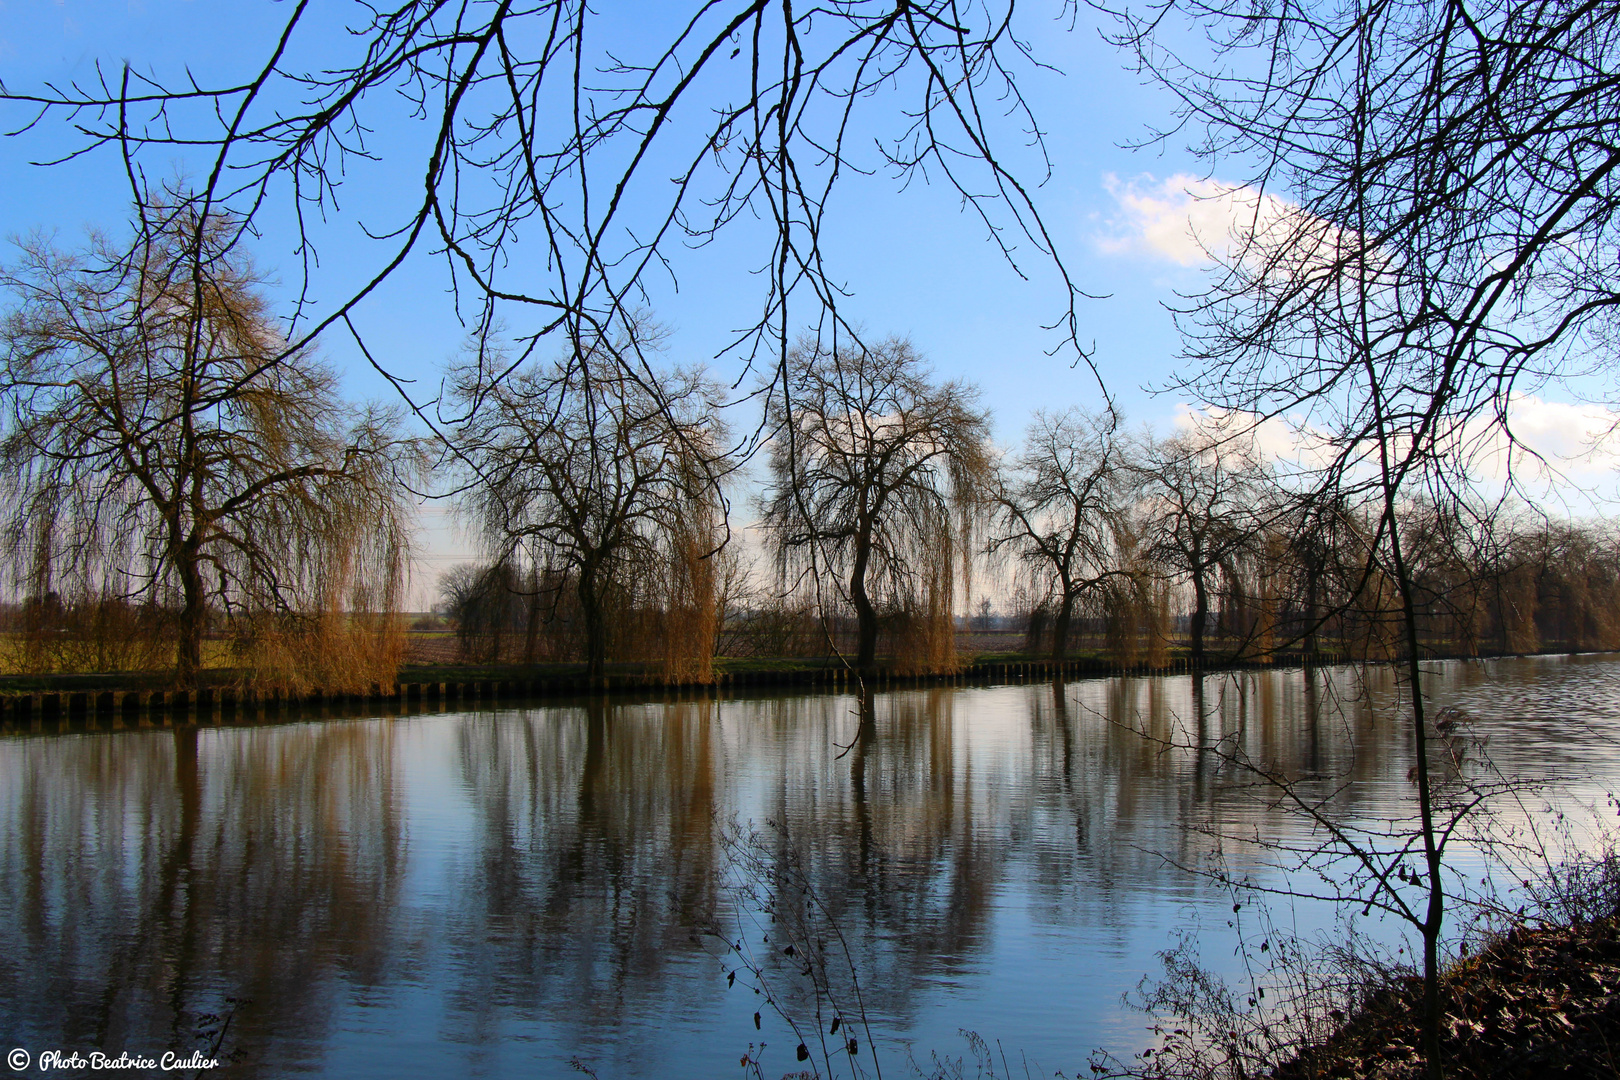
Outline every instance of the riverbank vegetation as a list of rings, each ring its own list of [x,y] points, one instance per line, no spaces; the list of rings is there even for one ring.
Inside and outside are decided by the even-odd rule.
[[[1300,940],[1264,918],[1249,920],[1258,930],[1244,936],[1246,978],[1227,981],[1205,967],[1191,938],[1164,953],[1162,974],[1145,979],[1130,1003],[1151,1019],[1152,1046],[1123,1057],[1099,1051],[1091,1059],[1089,1075],[1116,1080],[1210,1080],[1217,1077],[1340,1080],[1415,1080],[1428,1070],[1412,1019],[1424,1010],[1424,979],[1411,958],[1354,938]],[[1487,896],[1458,935],[1459,951],[1440,976],[1444,1009],[1440,1046],[1446,1075],[1474,1080],[1504,1080],[1544,1076],[1603,1077],[1614,1076],[1620,1057],[1620,862],[1611,846],[1548,868],[1505,895]]]
[[[453,496],[485,559],[445,576],[442,602],[461,661],[662,662],[674,680],[700,679],[714,656],[836,655],[855,667],[949,671],[972,620],[1022,632],[1021,652],[1094,651],[1123,667],[1281,658],[1370,660],[1620,646],[1615,537],[1608,524],[1551,518],[1514,498],[1511,398],[1583,369],[1606,324],[1609,167],[1559,150],[1564,113],[1606,130],[1607,15],[1587,13],[1550,25],[1508,3],[1435,31],[1410,11],[1378,11],[1356,38],[1324,10],[1298,25],[1169,3],[1161,20],[1116,5],[1117,45],[1170,91],[1210,159],[1256,164],[1254,212],[1210,258],[1210,285],[1180,312],[1190,366],[1176,385],[1204,419],[1171,436],[1133,431],[1106,399],[1037,416],[1020,446],[993,447],[972,385],[934,378],[916,345],[852,323],[821,253],[821,218],[839,178],[863,174],[842,137],[857,105],[903,178],[939,165],[1010,259],[1021,236],[1065,285],[1060,347],[1080,361],[1078,291],[1036,205],[995,148],[1004,134],[973,104],[994,90],[1041,140],[1014,72],[1032,59],[995,10],[890,10],[858,4],[815,26],[785,11],[779,31],[764,35],[761,12],[707,10],[653,67],[602,98],[612,106],[538,159],[552,129],[544,104],[523,94],[585,54],[587,13],[559,21],[557,48],[525,60],[510,51],[505,13],[476,28],[368,18],[353,33],[376,48],[312,81],[277,52],[253,87],[299,88],[262,126],[212,128],[195,100],[258,114],[260,90],[146,87],[137,118],[111,84],[0,93],[29,103],[35,133],[69,118],[91,149],[119,147],[135,207],[127,238],[99,237],[77,255],[31,240],[4,280],[15,302],[5,335],[9,653],[33,670],[172,668],[179,686],[218,662],[267,684],[294,678],[286,656],[350,657],[309,678],[364,685],[396,663],[413,491]],[[419,85],[444,86],[445,143],[428,164],[420,210],[372,236],[387,252],[376,277],[315,313],[312,280],[278,313],[248,258],[261,210],[291,181],[295,206],[344,179],[342,127],[366,91]],[[350,314],[433,231],[450,262],[469,343],[431,403],[394,381],[409,412],[343,403],[317,353],[322,333],[342,330],[388,375]],[[753,391],[727,394],[693,363],[664,363],[656,314],[631,304],[674,241],[704,244],[750,215],[770,224],[761,316],[715,355],[739,359]],[[750,82],[738,102],[692,128],[637,122],[737,88],[715,66],[746,51],[763,71],[776,53],[815,78]],[[219,154],[201,181],[153,189],[138,162],[181,145]],[[1537,40],[1499,85],[1484,77],[1503,47],[1456,28],[1490,23]],[[646,181],[650,146],[692,165],[646,205],[618,197]],[[532,223],[552,239],[538,280],[512,270],[509,245]],[[1220,67],[1264,54],[1269,40],[1288,61],[1253,83]],[[1371,43],[1387,39],[1442,58],[1434,67],[1391,60]],[[1432,150],[1438,140],[1482,149],[1478,176]],[[737,469],[756,456],[771,463],[764,491],[747,488]],[[1156,34],[1182,14],[1195,33],[1171,52]],[[302,212],[290,217],[309,260],[321,241]],[[1495,454],[1508,485],[1480,487],[1481,463]],[[448,92],[460,78],[505,89],[491,97]],[[1468,93],[1431,93],[1452,63]],[[876,104],[879,88],[916,101],[896,114]],[[1347,91],[1318,104],[1316,72]],[[1355,39],[1366,46],[1347,55],[1320,42]],[[789,297],[816,300],[790,321]]]
[[[425,443],[404,433],[397,409],[349,405],[337,391],[337,375],[309,348],[287,351],[234,221],[201,208],[192,194],[175,189],[139,201],[127,246],[96,237],[83,252],[62,252],[40,237],[23,244],[21,261],[0,274],[17,301],[0,332],[0,466],[0,535],[16,603],[9,649],[26,670],[171,667],[176,685],[197,685],[208,639],[253,681],[291,687],[391,679],[403,643],[394,625],[412,542],[408,488],[426,464]]]
[[[12,673],[172,671],[176,685],[196,685],[205,665],[262,688],[347,690],[392,681],[401,663],[579,663],[598,676],[611,664],[659,662],[672,682],[705,681],[715,659],[830,657],[855,669],[944,673],[985,652],[1091,658],[1118,668],[1599,650],[1620,647],[1620,532],[1607,522],[1553,519],[1529,506],[1453,484],[1393,495],[1345,470],[1307,473],[1260,452],[1251,432],[1211,423],[1164,438],[1076,408],[1036,415],[1020,446],[995,449],[971,384],[938,381],[908,340],[825,348],[807,337],[793,354],[787,393],[764,411],[772,478],[761,493],[741,490],[724,422],[725,392],[697,368],[659,366],[663,334],[647,312],[629,315],[555,359],[510,359],[511,342],[494,331],[473,337],[448,386],[461,420],[435,441],[407,435],[397,411],[345,404],[310,346],[284,357],[260,286],[228,218],[199,219],[189,196],[176,190],[136,206],[135,239],[122,249],[101,238],[75,256],[36,242],[4,280],[19,300],[6,325],[6,533],[10,567],[1,664]],[[447,492],[488,556],[440,579],[440,622],[414,631],[400,609],[411,543],[408,505],[424,483]],[[757,522],[764,550],[747,553],[739,537]]]

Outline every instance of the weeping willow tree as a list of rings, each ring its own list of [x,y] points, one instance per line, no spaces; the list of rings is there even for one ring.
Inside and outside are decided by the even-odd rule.
[[[81,610],[133,604],[149,614],[140,632],[165,634],[173,644],[176,682],[185,688],[198,683],[205,633],[222,630],[252,669],[266,655],[274,673],[341,661],[330,675],[355,681],[394,677],[387,643],[407,564],[411,501],[404,482],[421,464],[420,447],[402,436],[396,412],[344,403],[335,374],[308,347],[290,350],[277,328],[235,222],[200,210],[182,191],[136,204],[133,242],[120,247],[97,235],[82,252],[62,252],[38,236],[22,243],[20,260],[0,273],[0,281],[17,299],[0,335],[4,369],[0,395],[0,522],[13,587],[37,603]],[[296,644],[314,634],[322,647]]]
[[[488,557],[516,569],[515,581],[567,581],[569,588],[546,590],[550,606],[541,616],[553,625],[575,616],[589,675],[600,678],[610,657],[615,642],[655,633],[669,673],[684,680],[707,676],[718,620],[712,559],[724,539],[725,505],[720,484],[728,468],[725,426],[715,417],[721,390],[698,369],[654,372],[648,360],[663,338],[657,327],[639,316],[577,343],[568,355],[552,363],[511,367],[487,343],[452,372],[452,398],[467,411],[455,434],[458,457],[468,475],[459,500],[460,511],[478,528]]]
[[[1481,569],[1483,604],[1494,624],[1498,647],[1507,652],[1527,652],[1539,649],[1608,650],[1620,645],[1620,544],[1614,523],[1553,521],[1529,513],[1510,518],[1502,529],[1495,560]]]
[[[856,667],[866,671],[875,665],[880,622],[886,619],[897,628],[897,659],[905,665],[939,670],[954,663],[954,611],[959,565],[964,575],[971,555],[968,537],[992,472],[987,415],[977,407],[977,391],[959,382],[934,383],[924,360],[905,339],[891,338],[874,345],[825,348],[815,340],[801,340],[789,357],[785,391],[771,398],[766,415],[770,431],[770,484],[763,498],[764,526],[786,588],[819,591],[829,582],[854,613],[857,626]],[[821,603],[824,614],[839,604]]]

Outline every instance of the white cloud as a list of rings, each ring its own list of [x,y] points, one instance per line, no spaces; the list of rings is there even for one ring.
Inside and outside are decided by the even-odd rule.
[[[1579,513],[1597,511],[1611,512],[1620,497],[1620,409],[1599,404],[1553,401],[1531,394],[1514,395],[1507,412],[1512,441],[1492,417],[1476,417],[1452,441],[1467,458],[1472,474],[1483,493],[1500,493],[1511,479],[1519,493],[1535,501]],[[1279,417],[1263,420],[1248,414],[1224,413],[1180,404],[1174,423],[1178,431],[1205,430],[1243,432],[1244,440],[1263,458],[1285,467],[1309,470],[1325,464],[1331,455],[1320,429]]]
[[[1177,435],[1200,435],[1234,439],[1246,451],[1261,460],[1307,469],[1324,467],[1331,459],[1331,450],[1326,447],[1320,431],[1281,416],[1262,418],[1255,414],[1194,407],[1184,402],[1177,405],[1173,426]]]
[[[1475,461],[1481,477],[1498,483],[1508,480],[1510,471],[1520,483],[1544,489],[1549,497],[1573,493],[1570,488],[1591,492],[1601,499],[1612,498],[1614,483],[1620,464],[1620,445],[1612,435],[1620,424],[1620,411],[1600,404],[1549,401],[1532,394],[1515,395],[1508,410],[1508,426],[1518,445],[1511,448],[1507,434],[1484,419],[1477,421],[1483,436],[1476,443]]]
[[[1188,267],[1209,263],[1212,257],[1226,257],[1251,232],[1265,233],[1270,226],[1298,210],[1274,195],[1264,195],[1250,187],[1179,173],[1159,181],[1148,173],[1127,182],[1110,173],[1104,176],[1104,186],[1118,205],[1118,213],[1108,220],[1110,233],[1096,237],[1098,248],[1109,254],[1144,253],[1165,258]]]
[[[1293,280],[1302,274],[1330,273],[1353,254],[1352,235],[1309,213],[1296,204],[1245,185],[1179,173],[1161,181],[1148,174],[1126,182],[1108,173],[1103,183],[1119,209],[1108,221],[1108,232],[1093,238],[1099,249],[1106,254],[1139,253],[1166,259],[1185,267],[1240,261],[1265,278],[1281,275]]]

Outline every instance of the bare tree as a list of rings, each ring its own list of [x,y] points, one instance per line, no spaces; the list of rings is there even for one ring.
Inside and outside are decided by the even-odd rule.
[[[822,245],[839,185],[873,173],[948,184],[1020,274],[1029,250],[1060,279],[1059,344],[1080,355],[1075,287],[1030,193],[1047,168],[1040,126],[1024,102],[1018,77],[1041,67],[1017,32],[1011,0],[866,0],[808,7],[777,0],[728,0],[648,13],[646,41],[616,38],[611,14],[575,0],[479,0],[463,5],[407,0],[385,8],[358,2],[335,16],[327,5],[294,4],[280,35],[236,75],[202,85],[188,73],[142,74],[126,64],[80,86],[0,87],[23,128],[76,156],[105,150],[133,177],[152,159],[166,168],[181,153],[204,175],[205,213],[225,204],[247,223],[266,211],[296,223],[308,298],[326,222],[348,222],[339,205],[373,208],[364,225],[375,254],[356,280],[324,292],[303,333],[340,325],[360,336],[356,306],[412,256],[441,255],[466,319],[487,329],[504,317],[528,350],[552,333],[573,343],[607,333],[678,264],[677,251],[729,231],[759,237],[753,268],[764,286],[758,317],[733,343],[749,362],[762,354],[781,376],[789,349],[789,327],[837,314],[847,284]],[[409,151],[372,133],[396,127],[424,135]],[[413,196],[389,218],[407,175]],[[543,254],[512,259],[516,242]],[[1008,136],[1019,149],[1007,161],[1000,148]]]
[[[1210,50],[1168,52],[1147,21],[1126,16],[1126,40],[1177,93],[1186,119],[1207,135],[1195,148],[1250,175],[1253,213],[1237,230],[1210,286],[1184,312],[1203,366],[1189,377],[1205,398],[1274,413],[1319,407],[1336,434],[1371,438],[1375,424],[1366,389],[1354,394],[1360,413],[1343,413],[1346,351],[1331,342],[1353,328],[1365,341],[1391,414],[1427,441],[1458,438],[1457,419],[1476,414],[1511,434],[1510,396],[1537,388],[1549,377],[1585,373],[1611,352],[1620,269],[1608,255],[1620,238],[1620,84],[1613,78],[1620,44],[1620,13],[1608,5],[1540,5],[1511,0],[1440,1],[1261,11],[1243,3],[1187,4],[1183,13],[1207,31]],[[1154,4],[1153,25],[1169,27],[1179,2]]]
[[[1238,582],[1234,561],[1255,540],[1262,518],[1256,508],[1262,467],[1242,441],[1210,432],[1197,432],[1151,444],[1141,465],[1141,491],[1148,504],[1151,535],[1146,545],[1153,559],[1188,581],[1194,594],[1190,626],[1190,658],[1195,667],[1203,662],[1214,575],[1225,568],[1231,582]]]
[[[178,607],[176,677],[182,687],[196,684],[209,614],[300,615],[351,608],[392,611],[403,580],[411,523],[408,481],[421,465],[420,448],[402,435],[397,413],[376,407],[352,408],[340,398],[336,375],[307,347],[289,352],[261,295],[262,283],[237,242],[240,225],[218,214],[208,217],[188,196],[174,195],[137,204],[134,243],[124,248],[97,237],[83,253],[62,253],[41,237],[23,243],[20,261],[0,275],[18,302],[4,323],[0,377],[0,502],[8,560],[24,589],[149,598]]]
[[[1307,666],[1322,660],[1325,641],[1343,647],[1355,597],[1366,594],[1367,561],[1366,548],[1372,534],[1366,514],[1332,492],[1321,493],[1308,489],[1281,493],[1281,504],[1272,524],[1284,541],[1287,564],[1280,589],[1287,633],[1282,645],[1297,645]]]
[[[452,373],[452,394],[470,417],[453,432],[467,482],[459,498],[463,513],[480,528],[487,552],[496,562],[528,570],[514,580],[558,575],[571,584],[583,625],[584,653],[592,677],[602,676],[608,657],[613,599],[632,590],[650,591],[652,602],[708,612],[708,630],[685,642],[705,664],[712,654],[714,614],[711,559],[721,544],[725,510],[719,484],[727,466],[725,428],[716,416],[721,391],[697,369],[682,369],[634,378],[626,374],[627,359],[655,347],[661,332],[643,317],[621,324],[613,338],[593,338],[577,353],[548,365],[527,364],[509,377],[492,377],[505,366],[473,360]]]
[[[1051,655],[1059,663],[1067,653],[1070,626],[1076,603],[1084,596],[1132,573],[1126,551],[1134,480],[1115,414],[1095,415],[1072,408],[1056,414],[1038,412],[1027,433],[1023,449],[1013,461],[1009,473],[998,486],[996,531],[987,544],[991,553],[1014,553],[1034,580],[1036,591],[1054,604]]]
[[[542,597],[532,583],[520,583],[510,562],[491,564],[460,564],[441,575],[439,585],[442,605],[446,614],[454,623],[459,653],[464,660],[499,661],[503,654],[503,639],[522,632],[535,621],[533,615]]]
[[[828,350],[805,338],[791,355],[785,399],[769,402],[770,484],[762,499],[768,542],[789,585],[808,582],[819,590],[823,575],[833,578],[857,618],[857,668],[868,671],[875,664],[880,612],[913,612],[953,636],[954,564],[969,557],[966,535],[991,471],[987,414],[977,409],[977,390],[956,381],[934,384],[924,360],[905,339],[891,338],[877,345]]]

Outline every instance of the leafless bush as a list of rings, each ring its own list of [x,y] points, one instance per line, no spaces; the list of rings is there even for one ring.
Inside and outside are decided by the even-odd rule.
[[[828,633],[811,604],[798,598],[767,595],[755,598],[748,607],[728,614],[719,647],[720,655],[735,657],[795,657],[824,656],[828,654]]]
[[[1594,852],[1576,852],[1564,861],[1548,870],[1537,880],[1532,880],[1527,891],[1539,917],[1561,924],[1579,924],[1616,916],[1620,911],[1620,850],[1611,834]],[[1619,806],[1614,796],[1610,796],[1609,804]]]
[[[732,966],[727,982],[742,981],[754,989],[762,1007],[753,1016],[758,1031],[767,1011],[785,1023],[798,1041],[793,1054],[798,1063],[809,1063],[809,1076],[865,1078],[867,1061],[881,1079],[859,973],[849,942],[802,865],[798,849],[784,827],[771,822],[762,830],[732,822],[722,830],[721,841],[732,868],[736,924],[710,927],[709,933]],[[742,1060],[746,1075],[765,1080],[765,1042],[750,1045]]]
[[[1231,981],[1212,971],[1199,954],[1197,933],[1182,932],[1160,956],[1162,973],[1145,977],[1125,1003],[1152,1018],[1148,1032],[1152,1045],[1125,1057],[1099,1050],[1090,1055],[1093,1076],[1145,1080],[1246,1080],[1266,1076],[1327,1038],[1372,995],[1418,973],[1402,954],[1392,957],[1345,925],[1332,937],[1300,938],[1276,926],[1264,905],[1235,890],[1230,926],[1239,931],[1242,971]]]

